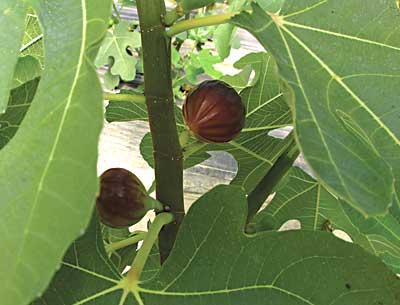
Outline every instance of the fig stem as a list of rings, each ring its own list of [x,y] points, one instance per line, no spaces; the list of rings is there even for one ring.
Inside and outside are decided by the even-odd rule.
[[[174,218],[173,214],[169,213],[159,213],[156,217],[150,227],[143,241],[143,243],[136,256],[127,275],[127,279],[129,283],[133,284],[138,282],[141,274],[152,248],[154,244],[157,240],[159,232],[160,232],[164,225],[168,224],[172,222]]]
[[[175,103],[172,89],[171,68],[171,40],[165,37],[165,27],[161,18],[166,15],[165,0],[136,0],[142,40],[143,65],[145,77],[144,82],[146,101],[153,146],[155,179],[156,183],[156,198],[165,206],[169,206],[174,216],[174,222],[168,225],[161,231],[158,239],[161,261],[164,262],[173,247],[180,224],[184,217],[183,170],[183,162],[182,149],[180,145],[175,115]]]
[[[280,155],[274,164],[258,184],[254,190],[248,195],[248,212],[247,223],[249,223],[254,216],[258,211],[264,203],[268,196],[273,193],[274,189],[278,184],[284,177],[291,168],[294,162],[297,158],[300,153],[299,149],[293,135],[293,130],[287,137],[290,141],[285,152]]]
[[[126,101],[130,102],[141,103],[145,104],[146,100],[145,101],[145,96],[141,94],[131,94],[133,93],[125,94],[120,94],[106,93],[106,92],[103,94],[104,100],[115,101]]]
[[[171,26],[166,32],[167,37],[171,37],[186,31],[190,29],[201,27],[216,25],[228,22],[232,17],[240,13],[241,12],[230,12],[226,13],[204,17],[185,20],[180,22],[178,22]]]
[[[147,196],[144,203],[146,210],[154,209],[157,212],[161,212],[165,209],[164,208],[162,204],[162,203],[155,199],[150,196]]]
[[[137,243],[145,238],[147,232],[143,231],[137,231],[135,235],[123,240],[105,245],[106,252],[109,254],[118,250]]]

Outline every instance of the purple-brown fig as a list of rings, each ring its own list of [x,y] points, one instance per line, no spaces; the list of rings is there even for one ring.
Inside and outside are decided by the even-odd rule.
[[[104,172],[100,177],[100,193],[96,201],[97,210],[101,220],[105,225],[116,228],[131,226],[141,220],[148,210],[155,208],[155,200],[149,197],[144,186],[137,176],[125,169],[121,168],[111,168]]]
[[[230,86],[223,81],[215,80],[203,82],[189,92],[182,109],[184,120],[191,132],[199,139],[206,142],[219,143],[229,142],[239,134],[244,127],[245,119],[245,108],[238,93]]]

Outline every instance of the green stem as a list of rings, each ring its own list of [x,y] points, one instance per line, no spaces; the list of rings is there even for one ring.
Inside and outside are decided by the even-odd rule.
[[[154,151],[156,187],[156,198],[165,206],[169,206],[170,210],[174,215],[174,222],[168,225],[160,232],[159,245],[161,260],[165,260],[171,251],[181,222],[184,216],[183,177],[183,159],[181,147],[179,141],[175,117],[171,75],[171,41],[165,35],[165,26],[162,21],[162,17],[166,14],[164,0],[137,0],[137,6],[141,31],[145,80],[145,94]]]
[[[120,94],[104,93],[103,96],[105,100],[116,101],[126,101],[140,103],[145,103],[146,100],[144,95],[138,94]]]
[[[111,253],[118,250],[137,243],[145,238],[147,232],[138,232],[138,233],[131,237],[127,238],[127,239],[112,243],[105,246],[107,253]]]
[[[148,231],[141,247],[138,252],[136,256],[127,275],[127,279],[129,283],[133,285],[133,284],[138,282],[146,262],[153,246],[157,239],[160,232],[163,227],[173,221],[173,215],[170,213],[161,213],[156,216],[154,222],[150,226],[149,231]]]
[[[114,2],[113,3],[113,8],[116,14],[119,21],[120,22],[121,22],[121,18],[120,13]]]
[[[259,183],[256,187],[248,196],[248,214],[247,223],[249,223],[253,217],[258,211],[268,197],[272,193],[274,189],[290,169],[298,156],[300,152],[298,148],[297,144],[293,138],[292,133],[287,136],[292,138],[292,140],[285,152],[280,156],[271,168]]]
[[[223,13],[223,14],[204,17],[191,19],[182,21],[177,23],[173,25],[166,31],[166,36],[170,37],[174,36],[182,32],[186,31],[190,29],[201,27],[216,25],[228,22],[231,18],[240,12],[230,12],[228,13]]]

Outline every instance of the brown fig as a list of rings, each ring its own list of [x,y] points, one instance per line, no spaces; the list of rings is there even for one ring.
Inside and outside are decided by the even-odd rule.
[[[121,227],[128,227],[140,221],[147,212],[149,210],[153,208],[160,208],[159,203],[150,197],[148,195],[144,186],[137,176],[125,169],[121,168],[111,168],[104,172],[100,177],[100,193],[96,201],[96,206],[101,220],[105,225],[116,228]]]
[[[185,101],[182,109],[185,122],[190,130],[197,138],[206,142],[218,143],[229,142],[238,135],[244,126],[245,120],[245,108],[238,93],[231,87],[223,81],[215,80],[205,81],[190,91]]]

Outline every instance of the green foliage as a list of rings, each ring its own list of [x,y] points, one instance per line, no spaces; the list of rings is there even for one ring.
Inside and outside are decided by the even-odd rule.
[[[352,238],[353,242],[358,244],[366,250],[380,257],[395,273],[400,273],[400,227],[399,223],[391,212],[384,216],[371,217],[367,219],[348,204],[338,199],[326,190],[323,185],[298,168],[293,168],[288,174],[287,182],[276,190],[276,194],[270,204],[256,216],[253,222],[257,230],[263,230],[264,225],[269,223],[269,219],[273,219],[275,223],[272,228],[277,229],[287,221],[292,219],[296,219],[300,221],[302,230],[310,230],[315,231],[326,230],[329,224],[329,230],[341,230],[345,232]]]
[[[400,281],[396,280],[395,275],[388,271],[378,259],[368,254],[357,246],[342,241],[325,232],[294,231],[290,232],[269,232],[247,237],[242,231],[246,213],[246,196],[238,187],[219,186],[200,198],[191,208],[186,217],[169,260],[163,265],[159,274],[149,282],[143,285],[142,298],[145,304],[180,304],[185,301],[194,304],[228,304],[234,300],[234,304],[322,304],[342,304],[363,305],[372,300],[378,304],[395,304],[399,297]],[[374,274],[374,278],[366,277],[364,272],[365,268]]]
[[[7,284],[0,286],[0,294],[4,305],[26,304],[45,290],[65,251],[71,243],[87,225],[90,216],[97,190],[97,176],[96,169],[98,140],[103,121],[102,92],[93,64],[95,52],[105,32],[111,5],[111,1],[57,1],[57,6],[46,1],[34,1],[35,8],[40,16],[45,36],[46,66],[33,102],[16,135],[0,153],[0,194],[0,212],[2,216],[0,234],[0,242],[3,250],[0,254],[0,281]],[[68,37],[68,44],[59,43]],[[95,23],[87,22],[96,19]]]
[[[113,75],[111,72],[112,67],[114,63],[114,60],[111,56],[108,60],[108,65],[106,73],[104,75],[104,84],[106,89],[111,90],[115,89],[118,86],[120,82],[120,76],[118,75]]]
[[[194,84],[198,82],[197,75],[204,73],[208,75],[213,78],[218,79],[223,75],[222,72],[215,70],[213,65],[221,61],[219,57],[215,55],[213,55],[209,49],[203,49],[197,53],[190,53],[188,61],[184,67],[185,75],[189,82]]]
[[[115,122],[130,121],[137,120],[148,121],[148,115],[145,103],[140,102],[124,101],[120,101],[110,100],[106,108],[106,112],[105,116],[107,121],[111,123],[111,122]],[[121,90],[120,93],[123,94],[136,94],[139,92],[132,90]]]
[[[314,304],[318,305],[335,304],[363,305],[372,300],[377,304],[396,304],[399,297],[400,281],[375,257],[353,244],[342,241],[325,232],[294,231],[290,232],[267,232],[250,236],[243,233],[246,211],[246,195],[239,187],[219,186],[204,195],[191,207],[183,223],[174,248],[169,258],[157,274],[147,281],[141,282],[132,290],[139,304],[149,305],[156,304],[180,304],[189,300],[192,304],[227,304],[234,300],[236,305],[245,303],[278,305],[295,304]],[[101,234],[95,217],[85,235],[75,242],[65,256],[61,267],[48,290],[37,304],[52,304],[57,301],[66,304],[93,302],[97,304],[118,304],[122,293],[118,286],[121,282],[120,277],[105,256],[100,238]],[[366,268],[375,276],[371,278],[365,276]],[[133,300],[129,299],[124,304],[132,304]],[[150,264],[144,268],[149,270]]]
[[[236,27],[230,23],[222,24],[218,26],[215,32],[214,42],[217,51],[220,57],[224,59],[229,56],[232,45],[234,41],[236,31]],[[245,8],[249,1],[247,0],[229,0],[229,5],[228,12],[237,12]]]
[[[2,71],[0,75],[0,114],[5,112],[7,106],[8,98],[12,86],[13,76],[13,72],[17,63],[18,57],[18,51],[23,35],[25,13],[26,9],[24,1],[20,0],[16,1],[12,0],[3,0],[0,4],[0,12],[1,16],[0,21],[0,39],[1,43],[0,50],[0,64]]]
[[[114,251],[108,251],[111,253],[107,253],[109,258],[113,263],[118,272],[121,273],[124,271],[125,267],[131,264],[136,254],[137,247],[137,243],[133,244]],[[120,242],[129,238],[135,235],[130,233],[129,228],[112,228],[102,225],[102,240],[104,240],[105,245],[109,246],[114,243]]]
[[[230,24],[223,24],[218,26],[215,32],[214,39],[215,46],[218,53],[222,60],[229,56],[233,39],[236,31],[234,25]]]
[[[10,96],[7,109],[5,113],[0,116],[0,149],[2,149],[11,139],[17,131],[22,121],[26,114],[35,95],[39,80],[40,79],[36,78],[23,84],[20,86],[12,90]]]
[[[279,12],[286,0],[257,0],[256,2],[258,3],[263,10],[268,12],[275,13]]]
[[[399,109],[397,101],[398,93],[397,78],[398,68],[392,65],[399,60],[399,35],[387,35],[387,26],[399,23],[399,13],[393,9],[394,1],[373,2],[366,8],[364,1],[347,1],[343,3],[327,0],[310,6],[310,1],[285,2],[279,16],[266,14],[260,7],[253,3],[253,13],[245,12],[233,18],[235,23],[251,31],[276,59],[280,74],[290,86],[292,91],[292,99],[291,104],[296,114],[295,129],[299,143],[309,164],[330,190],[344,199],[366,215],[382,215],[386,213],[393,199],[393,185],[396,180],[396,192],[399,187],[400,161],[399,124],[396,123]],[[347,18],[348,11],[357,12],[357,17]],[[332,56],[332,45],[339,51]]]
[[[40,76],[42,71],[40,63],[35,57],[29,56],[19,57],[14,71],[13,82],[11,88],[15,88]]]
[[[216,64],[221,62],[221,58],[209,49],[199,47],[199,51],[192,50],[182,57],[176,49],[172,53],[172,63],[174,68],[173,75],[173,82],[174,94],[177,98],[184,99],[185,95],[181,91],[183,86],[193,86],[198,83],[200,79],[205,77],[219,79],[224,75],[213,66]],[[201,40],[196,40],[195,44],[198,46]]]
[[[270,168],[274,162],[285,149],[290,142],[273,138],[268,135],[269,131],[273,129],[286,126],[291,124],[290,112],[283,98],[280,88],[279,81],[276,75],[276,67],[273,59],[265,53],[254,53],[246,56],[237,62],[237,67],[241,68],[250,67],[256,72],[252,85],[241,91],[242,100],[246,107],[246,125],[239,137],[226,144],[210,144],[185,159],[185,169],[208,159],[207,151],[227,151],[237,160],[239,169],[237,174],[232,183],[242,185],[249,193]],[[129,102],[110,102],[105,116],[113,121],[128,121],[146,118],[145,105]],[[150,166],[154,166],[153,152],[151,138],[149,134],[143,138],[141,145],[141,153]],[[182,132],[184,125],[180,110],[176,107],[176,119]]]
[[[61,264],[51,283],[45,293],[32,303],[32,305],[53,304],[74,304],[77,300],[81,300],[91,296],[101,291],[106,291],[114,288],[116,283],[121,279],[121,275],[109,259],[104,248],[100,224],[96,213],[94,213],[85,234],[72,243],[62,260]],[[96,304],[106,305],[115,304],[122,293],[119,291],[111,291],[101,298],[101,302],[96,302]]]
[[[164,0],[137,0],[140,21],[121,21],[119,11],[111,18],[111,0],[4,1],[0,5],[0,62],[0,111],[5,110],[0,116],[0,245],[0,296],[2,305],[83,304],[111,305],[244,304],[277,305],[398,305],[400,298],[400,282],[395,273],[400,273],[400,161],[398,84],[400,39],[398,1],[392,0],[287,0],[230,0],[228,7],[223,1],[201,0],[180,0],[175,12],[194,10],[181,25],[214,20],[213,26],[188,29],[172,39],[166,38],[162,21],[165,11]],[[111,97],[104,115],[108,123],[138,120],[151,123],[152,132],[145,135],[140,144],[141,155],[155,171],[156,180],[152,187],[165,209],[150,226],[147,233],[126,229],[112,229],[100,224],[92,208],[98,193],[97,160],[99,136],[103,122],[103,94],[94,66],[108,65],[104,78],[106,88],[114,89],[121,79],[132,80],[137,72],[145,72],[146,84]],[[205,78],[220,79],[230,84],[239,92],[246,107],[246,124],[241,134],[229,143],[219,144],[202,143],[189,135],[183,120],[179,101],[173,104],[173,97],[184,99],[186,91]],[[218,186],[198,199],[183,216],[182,171],[208,159],[210,151],[223,151],[233,155],[239,168],[230,186]],[[233,65],[241,71],[235,75],[225,75],[216,68],[237,44],[236,26],[249,30],[268,52],[249,53]],[[310,175],[291,164],[299,149],[311,166]],[[285,139],[272,138],[271,130],[292,125],[295,131]],[[278,231],[288,220],[298,220],[302,228],[286,232]],[[221,24],[218,14],[242,11],[226,24]],[[260,204],[273,190],[274,194],[253,218],[254,201]],[[349,234],[352,244],[334,237],[338,230]],[[120,5],[136,5],[136,1],[120,0]],[[122,273],[131,264],[132,272]]]
[[[189,12],[192,10],[203,7],[214,3],[218,0],[177,0],[177,4],[178,2],[181,6],[184,12]]]
[[[226,82],[232,86],[237,90],[240,91],[249,86],[250,87],[256,84],[259,78],[261,71],[265,65],[264,59],[262,53],[251,53],[244,56],[234,63],[233,67],[242,71],[235,75],[225,75],[220,79]],[[251,72],[255,72],[253,77],[250,81]]]
[[[141,47],[141,41],[139,32],[132,30],[128,21],[123,21],[116,25],[113,33],[108,32],[106,37],[103,42],[95,62],[97,67],[100,67],[108,63],[109,67],[106,76],[106,87],[109,89],[114,89],[119,82],[116,77],[120,76],[123,80],[129,81],[134,79],[136,74],[136,66],[138,61],[136,57],[132,52],[136,52],[135,49]]]

